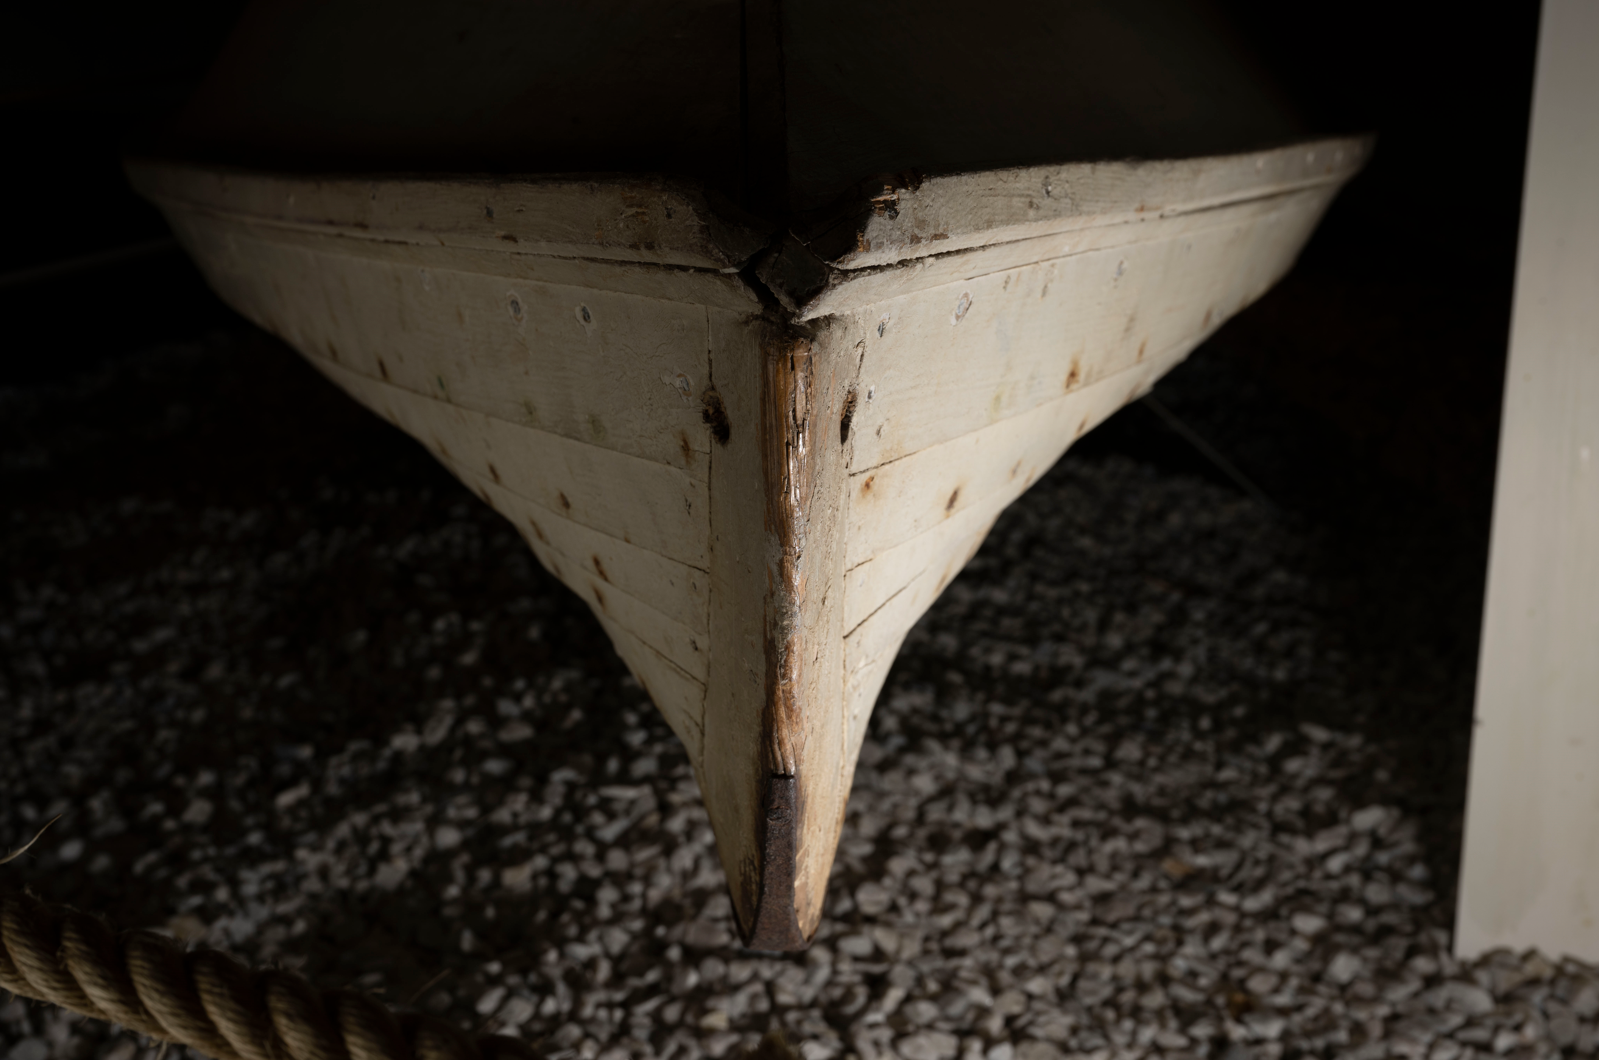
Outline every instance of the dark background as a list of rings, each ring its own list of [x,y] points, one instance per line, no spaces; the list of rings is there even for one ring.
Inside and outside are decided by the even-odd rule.
[[[1392,659],[1408,673],[1371,678],[1410,697],[1362,723],[1382,728],[1414,775],[1416,798],[1446,845],[1458,838],[1537,26],[1537,4],[1525,2],[1441,18],[1370,0],[1314,7],[1261,0],[1229,0],[1221,5],[1261,63],[1319,132],[1376,132],[1376,158],[1340,197],[1289,278],[1226,327],[1156,391],[1163,401],[1236,463],[1278,505],[1324,529],[1346,633],[1365,659]],[[11,163],[0,171],[9,217],[0,253],[0,387],[50,385],[106,358],[217,331],[251,330],[211,295],[191,265],[167,242],[164,221],[130,192],[119,169],[122,149],[179,104],[205,70],[242,4],[101,3],[16,6],[0,19],[0,106]],[[1121,412],[1082,444],[1088,451],[1125,453],[1165,468],[1228,480],[1142,405]],[[110,264],[35,275],[38,268],[128,246],[141,249]]]

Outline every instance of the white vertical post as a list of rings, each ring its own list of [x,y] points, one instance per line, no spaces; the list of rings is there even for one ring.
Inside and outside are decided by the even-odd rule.
[[[1501,946],[1599,960],[1599,0],[1543,0],[1497,479],[1455,947],[1463,957]]]

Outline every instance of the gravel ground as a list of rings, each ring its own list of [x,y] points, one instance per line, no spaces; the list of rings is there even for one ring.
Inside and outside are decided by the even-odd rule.
[[[0,392],[1,486],[8,499],[0,531],[0,845],[16,847],[50,816],[65,815],[28,856],[2,869],[4,883],[305,973],[321,987],[356,986],[538,1043],[548,1058],[722,1058],[780,1026],[808,1060],[1042,1060],[1150,1057],[1536,1057],[1594,1052],[1599,971],[1530,953],[1459,964],[1448,953],[1475,626],[1476,543],[1449,545],[1450,516],[1382,502],[1356,520],[1268,511],[1193,470],[1129,458],[1132,409],[1059,465],[1001,519],[981,553],[912,634],[873,718],[817,943],[803,956],[753,954],[738,947],[711,832],[684,754],[579,602],[538,567],[510,529],[399,434],[357,409],[268,339],[243,329],[123,359],[65,382]],[[111,1029],[13,999],[0,1004],[0,1054],[8,1060],[152,1060],[155,1051]],[[1231,382],[1203,357],[1180,373],[1191,396]],[[1444,591],[1450,556],[1463,556],[1466,589]]]

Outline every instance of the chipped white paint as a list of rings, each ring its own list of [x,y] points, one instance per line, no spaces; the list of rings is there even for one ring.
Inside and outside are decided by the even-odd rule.
[[[1467,958],[1499,946],[1599,961],[1599,576],[1599,478],[1589,456],[1599,440],[1599,181],[1599,67],[1592,61],[1599,36],[1599,5],[1586,0],[1546,0],[1543,6],[1501,436],[1455,946]]]
[[[998,515],[1087,430],[1133,398],[1284,273],[1366,145],[1337,141],[1245,156],[1158,163],[1060,166],[952,176],[890,191],[898,215],[867,209],[836,256],[813,240],[796,274],[825,277],[820,287],[775,292],[795,312],[776,315],[740,271],[762,245],[756,234],[715,218],[691,190],[640,183],[307,180],[141,164],[131,169],[225,300],[289,341],[335,382],[429,447],[455,474],[517,526],[543,565],[584,598],[691,753],[742,923],[750,924],[773,848],[762,847],[774,746],[798,793],[790,909],[802,936],[817,923],[855,762],[873,703],[905,633],[970,559]],[[763,448],[778,429],[793,432],[785,447]]]

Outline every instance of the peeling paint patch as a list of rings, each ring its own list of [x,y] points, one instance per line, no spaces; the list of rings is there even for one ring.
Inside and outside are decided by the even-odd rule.
[[[663,372],[660,378],[663,384],[677,391],[682,399],[686,403],[692,402],[692,396],[693,382],[687,374],[680,371],[674,374]]]
[[[950,321],[952,326],[957,325],[962,321],[972,305],[973,299],[969,292],[963,292],[957,302]]]

